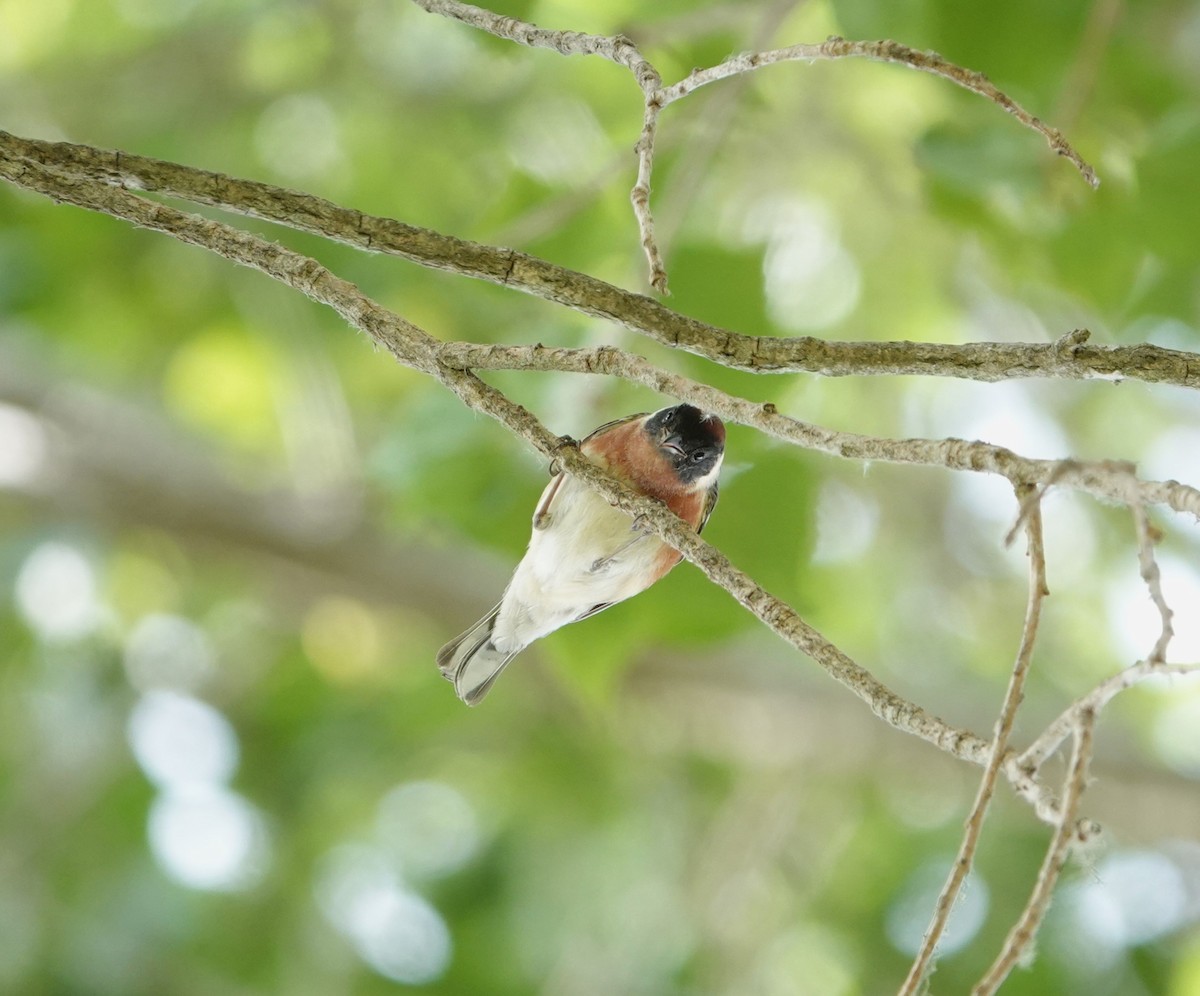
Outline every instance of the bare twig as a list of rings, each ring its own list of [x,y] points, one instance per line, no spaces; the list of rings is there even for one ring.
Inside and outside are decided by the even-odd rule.
[[[1043,482],[1058,473],[1062,484],[1125,501],[1130,483],[1112,478],[1124,465],[1074,464],[1068,474],[1055,462],[1025,461],[1008,450],[955,440],[880,440],[823,429],[781,416],[772,406],[751,403],[654,369],[642,359],[613,349],[548,351],[537,347],[473,347],[442,343],[362,296],[355,286],[335,277],[313,260],[219,223],[188,215],[106,184],[63,173],[9,152],[0,135],[0,176],[58,199],[111,214],[203,247],[262,271],[333,308],[408,365],[437,377],[471,406],[490,413],[548,457],[555,452],[556,439],[528,414],[464,369],[462,365],[503,366],[511,362],[513,350],[528,369],[550,369],[547,353],[553,356],[555,369],[601,371],[622,366],[662,391],[674,392],[772,433],[829,452],[860,459],[888,459],[976,470],[993,468],[1016,482]],[[623,490],[587,462],[560,454],[565,466],[631,514],[641,514],[667,540],[760,619],[866,701],[887,723],[928,741],[969,763],[986,764],[988,744],[973,734],[950,726],[889,690],[796,615],[791,608],[772,597],[671,516],[655,517],[655,507]],[[1058,805],[1037,779],[1036,770],[1007,762],[1004,773],[1044,820],[1057,820]],[[1145,503],[1163,503],[1195,515],[1200,508],[1200,494],[1175,482],[1139,482],[1136,489]]]
[[[1006,693],[974,804],[965,823],[964,835],[947,879],[936,901],[934,913],[906,979],[899,992],[899,996],[913,996],[924,983],[936,950],[962,886],[971,869],[989,806],[1004,764],[1017,710],[1023,699],[1025,681],[1032,658],[1040,622],[1042,605],[1047,593],[1044,546],[1038,488],[1028,485],[1017,489],[1028,542],[1027,555],[1029,560],[1027,605],[1021,638]]]
[[[546,30],[513,17],[507,17],[455,0],[413,0],[417,5],[430,12],[453,18],[494,35],[528,46],[553,49],[565,55],[597,55],[630,69],[643,94],[643,121],[641,133],[635,147],[638,160],[637,178],[631,192],[631,200],[643,250],[649,267],[649,283],[660,293],[667,294],[667,275],[655,235],[653,215],[650,206],[650,188],[658,114],[662,106],[662,80],[658,72],[629,38],[622,35],[602,36],[572,31]]]
[[[1134,492],[1127,500],[1133,516],[1136,531],[1140,574],[1148,590],[1151,599],[1160,616],[1160,632],[1150,653],[1146,659],[1148,664],[1157,665],[1165,663],[1167,650],[1174,633],[1172,623],[1173,613],[1166,601],[1162,590],[1160,570],[1154,555],[1154,545],[1159,537],[1159,531],[1149,522],[1141,497]]]
[[[661,77],[651,64],[644,58],[630,39],[622,35],[604,36],[575,31],[543,29],[514,17],[502,15],[456,0],[412,0],[419,6],[429,12],[454,19],[494,35],[529,47],[552,49],[564,55],[597,55],[629,69],[643,90],[657,89],[661,84]]]
[[[1108,703],[1119,694],[1153,675],[1186,675],[1200,672],[1200,663],[1166,664],[1145,660],[1137,663],[1104,680],[1074,702],[1053,721],[1022,754],[1011,759],[1010,768],[1036,771],[1049,759],[1077,725],[1082,714],[1086,712],[1099,714]]]
[[[447,342],[439,348],[441,362],[464,369],[506,369],[558,371],[616,376],[691,402],[728,420],[757,428],[764,433],[807,449],[850,459],[936,467],[1001,475],[1014,485],[1039,484],[1038,499],[1051,486],[1066,487],[1125,504],[1134,493],[1146,504],[1160,504],[1200,517],[1200,490],[1175,481],[1140,481],[1132,464],[1122,461],[1039,460],[1020,456],[1007,448],[982,442],[957,439],[888,439],[826,428],[779,413],[775,405],[742,398],[655,366],[641,356],[610,346],[582,349]],[[1033,509],[1036,500],[1026,495],[1021,509]],[[1023,514],[1017,525],[1025,525]]]
[[[664,108],[704,85],[781,62],[828,60],[855,57],[900,64],[944,78],[997,104],[1025,126],[1041,134],[1055,152],[1072,162],[1092,188],[1100,184],[1093,169],[1059,133],[1031,114],[991,83],[984,74],[953,64],[936,53],[916,50],[893,41],[850,41],[834,36],[819,44],[801,44],[769,51],[740,54],[708,69],[696,69],[681,81],[664,87],[660,74],[625,35],[603,36],[574,31],[544,29],[514,17],[505,16],[456,0],[413,0],[423,10],[445,16],[500,37],[526,46],[553,49],[565,55],[598,55],[630,70],[643,94],[643,125],[635,149],[638,162],[637,177],[631,192],[631,200],[649,270],[649,282],[659,293],[667,294],[667,275],[656,237],[650,197],[658,117]]]
[[[767,592],[660,503],[637,494],[589,461],[573,446],[566,446],[530,413],[468,371],[447,365],[439,358],[440,343],[429,334],[366,297],[355,285],[334,275],[315,260],[222,223],[190,215],[101,183],[65,177],[36,163],[0,158],[0,175],[59,200],[106,213],[174,237],[271,276],[332,309],[406,365],[435,377],[471,408],[491,416],[543,454],[597,490],[613,505],[642,520],[769,628],[811,658],[830,675],[867,703],[874,713],[894,727],[921,738],[963,760],[982,765],[987,754],[987,743],[969,731],[955,728],[894,693],[802,619],[789,605]]]
[[[1200,388],[1200,355],[1147,344],[1112,346],[1089,344],[1086,329],[1070,333],[1053,343],[987,342],[956,344],[897,341],[828,341],[811,337],[765,337],[742,334],[681,315],[650,298],[515,250],[478,244],[340,206],[321,198],[266,184],[127,153],[75,144],[25,139],[0,131],[0,152],[78,176],[169,195],[277,223],[369,251],[397,255],[423,265],[514,288],[594,317],[612,321],[655,341],[699,355],[727,367],[759,373],[809,372],[826,376],[885,376],[906,375],[954,377],[986,382],[1025,378],[1132,380]]]
[[[1052,344],[978,343],[957,346],[906,342],[829,343],[809,338],[776,339],[744,335],[680,316],[657,302],[516,251],[474,244],[351,210],[308,195],[163,162],[75,145],[30,141],[0,132],[0,175],[18,185],[158,231],[258,270],[329,307],[404,364],[436,379],[470,408],[486,414],[673,546],[767,627],[814,661],[888,724],[984,769],[957,855],[901,993],[910,996],[923,985],[957,897],[974,861],[989,807],[1002,774],[1055,830],[1029,900],[975,994],[992,994],[1031,948],[1072,844],[1095,832],[1095,825],[1079,816],[1097,714],[1114,696],[1151,674],[1179,674],[1197,667],[1165,663],[1173,628],[1153,550],[1157,535],[1145,507],[1158,502],[1200,518],[1200,490],[1176,482],[1141,481],[1128,463],[1028,460],[1002,447],[956,439],[884,439],[826,429],[657,367],[640,356],[610,347],[589,350],[441,342],[309,258],[220,222],[196,217],[128,190],[154,191],[270,220],[372,251],[384,252],[521,290],[610,321],[730,368],[762,372],[805,370],[825,375],[918,374],[993,380],[1021,377],[1135,379],[1199,387],[1197,355],[1148,345],[1113,347],[1089,345],[1087,330],[1074,330]],[[685,400],[796,445],[849,459],[886,461],[1004,475],[1016,487],[1021,506],[1011,538],[1023,527],[1028,537],[1029,587],[1021,639],[991,742],[949,724],[896,694],[657,502],[636,494],[585,458],[573,443],[550,432],[535,416],[478,377],[477,370],[505,368],[580,372],[622,377]],[[1137,536],[1140,573],[1162,620],[1160,632],[1148,659],[1107,680],[1073,703],[1019,756],[1008,746],[1036,642],[1047,585],[1040,503],[1051,486],[1069,487],[1130,506]],[[419,6],[523,45],[604,58],[630,71],[642,92],[643,114],[631,200],[653,288],[666,294],[667,279],[649,200],[658,123],[661,110],[702,86],[785,61],[858,58],[897,63],[944,78],[990,100],[1047,140],[1094,188],[1095,172],[1059,133],[1018,105],[981,74],[891,41],[847,41],[842,38],[731,57],[668,86],[630,38],[545,29],[454,0],[414,0]],[[1069,734],[1075,736],[1071,760],[1059,799],[1039,779],[1041,768]]]
[[[1050,488],[1061,480],[1070,471],[1078,469],[1078,462],[1071,460],[1058,461],[1050,475],[1040,482],[1037,488],[1025,489],[1019,493],[1019,510],[1016,520],[1003,540],[1005,548],[1011,546],[1017,535],[1026,525],[1029,516],[1035,512],[1040,512],[1040,503]],[[1129,476],[1135,476],[1135,468],[1126,464],[1122,469]],[[1105,466],[1110,469],[1115,465],[1110,463]]]
[[[800,44],[765,52],[746,53],[734,56],[713,67],[695,70],[686,78],[663,91],[664,106],[707,84],[769,65],[791,61],[811,61],[847,58],[860,58],[901,64],[948,80],[995,103],[1025,126],[1041,134],[1056,153],[1068,159],[1093,189],[1100,183],[1093,169],[1059,133],[1023,108],[993,84],[984,74],[956,65],[934,52],[920,51],[890,40],[854,41],[833,36],[820,44]]]
[[[710,165],[741,112],[742,101],[754,78],[746,74],[734,80],[706,104],[702,116],[703,128],[692,135],[672,170],[670,181],[668,211],[660,200],[657,229],[660,247],[671,239],[682,224],[686,214],[697,202],[696,196],[708,174]],[[768,43],[785,20],[804,0],[775,0],[765,7],[761,16],[748,33],[747,44],[753,49],[760,49]],[[639,38],[647,45],[646,31],[639,28]],[[745,10],[741,9],[740,26],[745,27]],[[710,6],[703,13],[716,12]],[[661,24],[654,27],[661,31]]]
[[[972,996],[991,996],[1031,947],[1050,904],[1052,894],[1073,843],[1082,841],[1079,830],[1087,825],[1087,821],[1076,821],[1079,802],[1088,780],[1088,767],[1091,757],[1095,712],[1084,710],[1079,713],[1074,733],[1074,745],[1068,772],[1064,783],[1061,815],[1027,904],[1008,935],[1000,953],[980,982],[972,989]]]

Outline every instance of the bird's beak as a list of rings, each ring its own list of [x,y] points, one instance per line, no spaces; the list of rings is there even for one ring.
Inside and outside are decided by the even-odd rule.
[[[682,444],[682,438],[677,434],[665,438],[661,444],[663,449],[669,450],[681,456],[685,453]]]

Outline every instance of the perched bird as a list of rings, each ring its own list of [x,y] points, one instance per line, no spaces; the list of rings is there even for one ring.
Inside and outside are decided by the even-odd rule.
[[[560,472],[553,475],[535,510],[530,544],[497,606],[470,628],[440,649],[436,659],[442,675],[453,682],[458,696],[470,706],[479,702],[508,663],[530,643],[568,624],[590,616],[649,587],[679,563],[681,555],[583,483]],[[582,454],[640,493],[657,499],[700,532],[718,500],[718,478],[723,458],[725,429],[720,419],[685,403],[650,414],[639,413],[602,425],[579,443]]]

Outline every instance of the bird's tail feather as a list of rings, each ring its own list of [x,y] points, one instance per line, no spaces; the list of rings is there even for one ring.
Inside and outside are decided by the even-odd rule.
[[[442,676],[453,682],[457,696],[469,705],[475,705],[485,696],[498,676],[519,651],[502,652],[492,644],[491,638],[500,606],[498,605],[478,622],[441,648],[436,657]]]

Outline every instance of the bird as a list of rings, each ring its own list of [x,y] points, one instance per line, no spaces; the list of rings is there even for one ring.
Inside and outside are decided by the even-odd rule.
[[[650,587],[681,561],[681,554],[581,481],[551,466],[552,476],[534,510],[530,542],[498,604],[479,621],[441,648],[436,658],[441,674],[452,682],[458,697],[468,705],[478,704],[513,658],[531,643],[568,624],[585,619]],[[641,494],[657,499],[700,533],[716,505],[726,432],[720,418],[685,403],[648,413],[636,413],[601,425],[578,443],[581,454]]]

